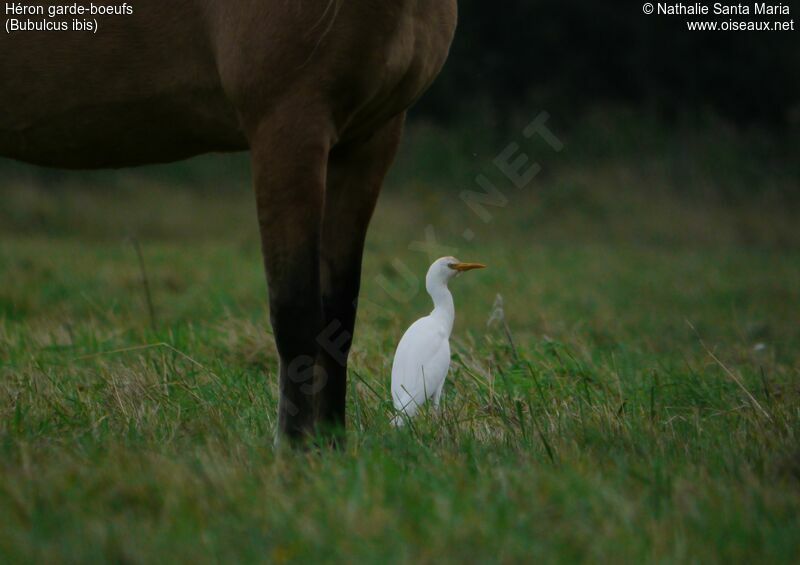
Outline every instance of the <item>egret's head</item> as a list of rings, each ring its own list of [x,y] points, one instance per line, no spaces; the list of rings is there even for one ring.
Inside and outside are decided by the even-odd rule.
[[[462,262],[453,257],[442,257],[434,262],[431,266],[427,274],[426,281],[428,287],[442,284],[446,285],[448,281],[461,273],[471,270],[485,268],[485,265],[478,263],[468,263]]]

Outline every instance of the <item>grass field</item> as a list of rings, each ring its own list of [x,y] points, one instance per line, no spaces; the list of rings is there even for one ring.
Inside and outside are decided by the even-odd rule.
[[[485,225],[458,199],[458,191],[505,145],[494,140],[448,143],[447,133],[414,129],[376,217],[366,255],[362,306],[350,377],[348,446],[345,452],[274,453],[276,355],[270,332],[253,210],[241,159],[214,160],[206,178],[204,161],[181,170],[62,176],[6,165],[0,188],[5,204],[0,216],[0,558],[4,562],[257,562],[520,562],[524,561],[793,562],[800,560],[800,264],[796,170],[772,166],[770,144],[728,133],[709,140],[705,134],[641,141],[638,155],[618,146],[588,151],[588,137],[567,136],[567,152],[542,161],[545,170],[530,191],[508,191],[509,202]],[[487,262],[490,268],[453,281],[457,312],[451,372],[440,413],[426,412],[412,428],[391,429],[388,385],[393,349],[405,326],[430,308],[420,282],[430,258],[417,250],[428,226],[463,259]],[[487,325],[497,293],[503,295],[507,325]],[[147,299],[136,246],[142,253],[151,297]],[[468,226],[476,235],[468,244],[459,234]]]

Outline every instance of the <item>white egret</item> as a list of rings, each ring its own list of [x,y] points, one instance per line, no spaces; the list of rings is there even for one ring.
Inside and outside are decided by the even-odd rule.
[[[434,406],[438,407],[451,360],[449,341],[455,318],[454,302],[448,287],[449,280],[466,271],[485,268],[481,263],[463,263],[452,257],[443,257],[433,262],[426,276],[426,288],[433,301],[434,309],[429,315],[418,320],[411,325],[400,340],[395,355],[392,368],[391,390],[395,409],[401,413],[392,421],[396,425],[402,425],[404,416],[413,417],[422,405],[432,398]]]

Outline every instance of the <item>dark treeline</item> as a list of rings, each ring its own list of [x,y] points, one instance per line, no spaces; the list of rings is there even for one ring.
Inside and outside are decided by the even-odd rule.
[[[417,113],[444,119],[452,119],[465,111],[488,106],[500,115],[512,113],[523,105],[536,103],[563,114],[578,115],[589,108],[610,103],[646,108],[669,117],[677,114],[712,111],[734,122],[780,125],[798,124],[800,109],[800,30],[751,32],[731,31],[688,31],[686,20],[730,21],[791,20],[800,7],[791,2],[792,14],[788,16],[699,16],[644,15],[641,1],[616,3],[593,0],[506,0],[491,2],[484,0],[460,0],[460,27],[447,68],[417,109]]]

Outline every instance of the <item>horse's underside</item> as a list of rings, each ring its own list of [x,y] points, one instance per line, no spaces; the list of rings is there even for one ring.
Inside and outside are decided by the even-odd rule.
[[[455,0],[321,0],[317,2],[286,2],[282,0],[137,0],[132,16],[98,16],[99,32],[18,32],[0,35],[0,155],[42,165],[66,168],[120,167],[172,161],[211,151],[251,150],[264,258],[269,282],[271,316],[281,363],[280,431],[293,438],[344,427],[346,361],[353,330],[365,233],[384,177],[394,157],[407,107],[429,86],[445,61],[456,22]]]

